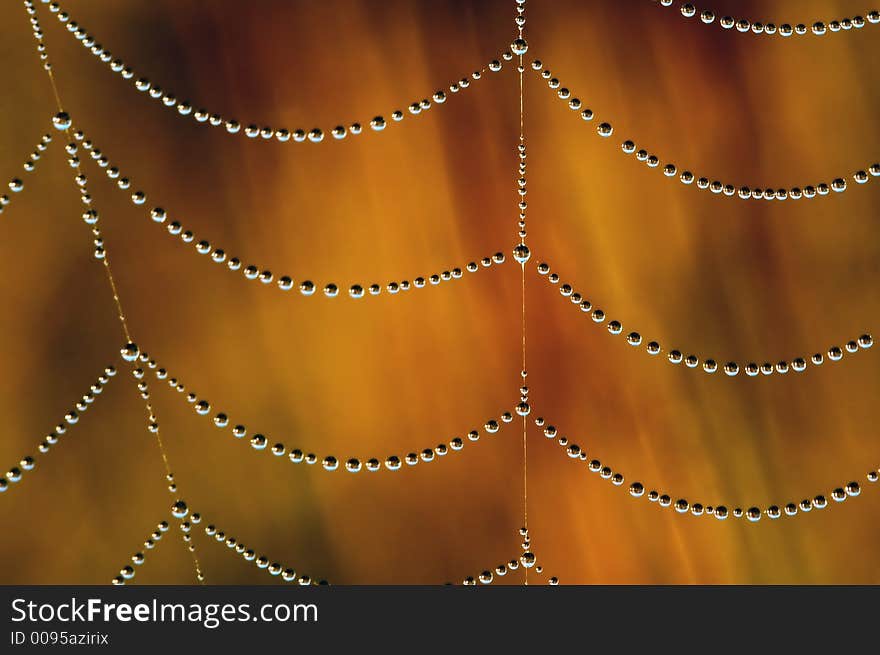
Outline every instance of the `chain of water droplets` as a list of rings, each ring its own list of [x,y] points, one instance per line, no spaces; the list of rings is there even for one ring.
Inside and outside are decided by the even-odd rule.
[[[869,24],[880,24],[880,11],[876,10],[867,11],[866,16],[857,15],[828,21],[810,21],[810,27],[805,23],[783,23],[777,26],[774,22],[753,21],[745,18],[738,18],[728,15],[723,15],[716,21],[717,15],[715,11],[709,10],[699,10],[693,3],[685,2],[679,2],[679,11],[683,17],[690,19],[698,16],[701,22],[706,25],[717,24],[726,30],[734,30],[739,33],[748,34],[788,37],[795,35],[809,35],[822,36],[829,32],[834,33],[858,30]],[[672,0],[651,0],[663,7],[670,7],[677,3]]]
[[[517,570],[521,565],[525,571],[533,568],[537,574],[543,573],[543,567],[537,563],[536,555],[532,551],[530,538],[528,529],[524,527],[518,530],[522,540],[522,548],[524,552],[517,558],[513,558],[506,563],[502,563],[491,569],[484,570],[476,576],[466,576],[461,583],[465,586],[490,585],[507,575],[507,573]],[[548,578],[548,584],[552,586],[558,585],[559,581],[556,576]]]
[[[521,362],[519,388],[520,401],[516,409],[522,420],[522,490],[523,532],[528,535],[528,456],[527,423],[526,417],[528,413],[527,357],[525,263],[529,257],[529,250],[525,242],[527,235],[526,217],[527,207],[526,150],[524,126],[524,72],[523,55],[528,51],[528,44],[524,37],[525,18],[525,0],[515,0],[516,10],[515,23],[517,30],[517,36],[510,47],[518,62],[517,68],[519,89],[519,134],[517,147],[518,165],[516,186],[518,201],[518,232],[519,243],[513,249],[513,257],[521,267]],[[524,565],[524,584],[528,584],[528,567]]]
[[[69,155],[68,163],[75,171],[74,181],[80,192],[81,201],[87,208],[86,213],[94,211],[94,220],[87,220],[93,235],[95,258],[102,263],[113,298],[121,328],[128,342],[132,340],[110,264],[110,260],[97,223],[98,215],[92,208],[92,200],[87,187],[87,178],[82,172],[77,154],[78,146],[70,134],[71,120],[70,115],[65,111],[55,79],[52,65],[49,58],[33,0],[23,0],[24,7],[30,18],[33,34],[37,43],[37,52],[48,77],[58,111],[53,120],[54,127],[64,134],[68,142],[66,148]],[[177,494],[177,486],[174,480],[167,454],[159,430],[159,425],[149,398],[149,391],[146,383],[141,381],[136,385],[143,401],[148,416],[148,429],[155,434],[158,447],[165,467],[169,490],[173,494]],[[194,545],[188,540],[184,539],[191,555],[197,579],[200,584],[204,584],[204,579]],[[127,347],[122,350],[123,358],[128,362],[133,364],[133,359],[127,356],[131,352]]]
[[[239,555],[246,561],[252,563],[259,569],[288,583],[294,583],[303,586],[329,584],[326,580],[313,581],[310,575],[304,574],[298,575],[295,569],[275,561],[265,555],[260,555],[237,538],[227,533],[215,524],[208,523],[198,512],[188,512],[186,507],[176,510],[176,514],[182,514],[181,530],[188,536],[194,526],[205,522],[204,532],[208,537]],[[463,586],[489,585],[522,566],[524,570],[532,567],[540,575],[544,570],[537,560],[535,554],[531,552],[528,531],[523,527],[519,532],[523,539],[523,554],[497,566],[492,570],[485,570],[476,576],[467,576],[462,581]],[[169,530],[169,522],[162,520],[143,543],[143,548],[135,552],[130,558],[132,563],[124,565],[117,576],[110,581],[115,585],[124,585],[135,577],[137,568],[142,566],[146,560],[146,551],[156,548],[163,535]],[[559,584],[558,577],[548,577],[548,584],[554,586]]]
[[[842,193],[849,188],[845,177],[835,177],[830,183],[822,182],[787,188],[779,187],[758,187],[740,186],[696,174],[673,163],[669,162],[662,165],[663,175],[670,179],[678,179],[684,186],[695,186],[700,190],[707,190],[716,195],[744,200],[754,199],[775,200],[797,200],[828,196],[831,192]],[[535,59],[531,65],[532,69],[546,81],[550,89],[556,91],[557,97],[565,103],[569,109],[579,114],[583,121],[590,122],[597,120],[593,111],[585,106],[582,100],[574,95],[570,89],[563,86],[558,78],[554,77],[552,71],[544,67],[543,61]],[[662,162],[659,156],[638,145],[632,140],[628,139],[621,142],[621,151],[628,155],[634,155],[637,161],[643,163],[651,169],[660,167]],[[860,169],[851,175],[852,180],[858,185],[866,184],[871,178],[880,176],[880,163],[873,163],[865,169]],[[595,129],[600,137],[609,138],[615,132],[611,122],[601,120]]]
[[[190,511],[185,502],[177,501],[172,508],[172,515],[180,521],[180,527],[185,543],[191,543],[193,526],[206,522],[204,531],[207,537],[225,546],[242,557],[245,561],[254,563],[257,568],[267,571],[270,575],[281,578],[284,582],[295,583],[303,586],[329,584],[324,580],[312,581],[311,576],[304,574],[298,575],[294,569],[272,561],[265,555],[258,555],[245,544],[213,524],[208,523],[199,512]],[[162,521],[143,544],[146,549],[153,549],[162,536],[169,528],[168,521]],[[127,564],[111,582],[115,585],[124,585],[135,576],[135,567]],[[145,560],[144,550],[139,550],[130,557],[134,566],[141,566]]]
[[[31,173],[35,171],[37,163],[45,153],[52,140],[52,135],[47,133],[43,135],[33,151],[23,165],[25,173]],[[8,182],[8,187],[13,194],[17,194],[23,191],[24,187],[24,181],[20,178],[14,177]],[[5,208],[10,204],[11,200],[10,195],[3,193],[0,197],[0,214],[2,214]]]
[[[271,270],[253,264],[245,265],[240,258],[228,255],[226,249],[213,246],[209,241],[201,239],[177,220],[168,220],[168,212],[160,206],[153,206],[147,213],[154,223],[166,226],[167,235],[178,238],[183,244],[194,244],[194,252],[209,257],[211,261],[233,272],[241,272],[247,280],[257,280],[266,285],[274,285],[277,289],[286,292],[297,288],[302,296],[313,296],[320,286],[307,279],[297,282],[289,275],[275,276]],[[442,282],[461,279],[466,271],[471,273],[505,263],[505,255],[500,250],[491,255],[468,263],[463,267],[446,268],[440,272],[412,278],[388,282],[384,286],[377,283],[367,284],[356,283],[348,286],[348,297],[355,299],[380,295],[383,289],[392,296],[409,290],[437,286]],[[93,142],[83,131],[72,128],[74,137],[89,154],[91,158],[110,180],[115,181],[117,188],[126,193],[134,206],[141,207],[147,203],[147,194],[133,183],[132,179],[124,175]],[[340,295],[340,286],[331,282],[321,286],[323,297],[334,298]],[[92,211],[83,213],[83,219],[92,225],[98,218],[97,212]],[[129,194],[131,188],[137,189]]]
[[[38,449],[41,454],[47,454],[59,441],[61,436],[67,433],[68,427],[76,424],[87,410],[97,399],[116,374],[116,369],[112,366],[106,366],[104,371],[90,387],[89,391],[82,395],[81,400],[77,401],[73,407],[65,413],[63,421],[58,423],[39,444]],[[10,485],[21,481],[25,473],[32,471],[36,465],[36,458],[30,454],[21,458],[18,466],[13,466],[6,472],[5,477],[0,477],[0,493],[6,492]]]
[[[343,140],[347,135],[358,136],[364,131],[364,126],[357,121],[348,125],[340,124],[327,131],[317,127],[309,130],[280,128],[250,123],[243,128],[241,122],[201,108],[197,109],[187,100],[179,101],[175,95],[138,74],[122,60],[117,58],[82,27],[56,2],[43,1],[72,35],[93,55],[125,80],[133,80],[134,87],[139,91],[158,101],[181,116],[193,118],[198,123],[223,128],[230,134],[243,134],[249,138],[274,139],[280,142],[300,143],[304,142],[317,143],[324,142],[326,132],[335,140]],[[389,125],[402,121],[407,114],[415,117],[429,110],[432,106],[445,104],[448,96],[445,90],[439,89],[429,97],[409,103],[407,110],[397,109],[390,114],[390,123],[380,114],[367,122],[372,131],[381,132]],[[450,84],[448,88],[450,93],[456,94],[470,87],[472,83],[481,80],[485,73],[502,71],[502,61],[510,61],[514,55],[507,50],[501,54],[501,59],[493,59],[488,64]]]
[[[771,519],[777,519],[783,516],[792,517],[799,513],[807,513],[814,509],[824,509],[829,505],[826,496],[821,494],[795,502],[788,503],[783,506],[771,505],[763,509],[757,505],[750,506],[745,510],[739,505],[729,512],[727,504],[707,505],[682,498],[673,501],[673,496],[660,490],[652,489],[645,493],[645,485],[640,482],[633,482],[629,487],[629,493],[636,498],[646,497],[662,508],[673,507],[678,514],[690,514],[694,516],[712,516],[721,521],[731,515],[735,518],[746,517],[751,523],[758,522],[764,514]],[[594,473],[598,473],[600,478],[609,481],[616,487],[622,486],[626,480],[623,473],[615,471],[601,460],[590,457],[582,447],[569,441],[567,437],[560,435],[556,427],[546,423],[544,418],[538,416],[535,420],[536,426],[544,428],[544,435],[549,439],[554,439],[559,446],[563,448],[569,457],[587,464],[589,470]],[[830,495],[835,502],[841,503],[847,499],[861,494],[861,487],[857,481],[851,481],[843,486],[832,489]],[[867,482],[876,483],[880,478],[880,470],[875,468],[868,471],[866,475]]]
[[[149,536],[143,543],[143,548],[135,552],[130,558],[131,564],[124,565],[120,570],[118,575],[111,580],[111,583],[115,585],[125,585],[127,581],[131,580],[135,577],[137,568],[141,567],[146,561],[146,552],[155,549],[165,533],[169,530],[169,523],[164,520],[159,523]]]
[[[808,369],[808,363],[812,363],[815,367],[821,366],[826,360],[836,362],[842,360],[845,352],[851,355],[870,348],[874,345],[873,335],[866,333],[855,339],[846,341],[843,347],[836,345],[830,347],[825,353],[819,351],[808,357],[796,357],[790,360],[765,361],[761,365],[754,361],[743,364],[728,360],[720,367],[728,377],[736,377],[742,370],[748,377],[769,376],[775,372],[783,375],[791,371],[802,373]],[[537,265],[538,273],[546,278],[550,284],[558,287],[561,297],[570,301],[572,307],[589,316],[592,322],[598,325],[606,325],[608,334],[613,335],[621,335],[625,331],[620,320],[609,319],[604,310],[597,307],[569,284],[561,281],[559,275],[551,271],[549,264],[542,262]],[[656,341],[651,340],[645,344],[645,352],[651,356],[657,356],[664,352],[669,363],[676,365],[682,364],[691,369],[700,369],[709,374],[713,374],[719,370],[719,363],[714,358],[704,358],[700,367],[701,358],[694,354],[684,355],[683,351],[677,348],[666,350]],[[643,346],[644,340],[640,332],[630,331],[625,336],[626,342],[635,349]]]
[[[476,576],[467,576],[462,581],[462,586],[475,586],[479,585],[488,586],[499,581],[499,578],[503,578],[508,573],[518,569],[525,556],[525,553],[519,560],[513,559],[506,563],[502,563],[496,566],[494,570],[486,569]],[[555,586],[559,585],[559,580],[556,576],[552,576],[547,579],[548,585]],[[542,566],[534,564],[536,560],[532,560],[532,565],[538,574],[542,573]],[[528,570],[524,564],[523,565],[524,570]]]
[[[313,580],[308,574],[298,574],[295,570],[269,558],[265,555],[258,555],[244,543],[229,535],[213,524],[207,524],[205,528],[205,534],[241,556],[245,561],[254,563],[259,569],[266,570],[270,575],[281,578],[284,582],[295,583],[302,586],[315,585],[328,585],[326,580]],[[193,515],[193,523],[198,523],[195,519],[198,515]]]
[[[449,442],[406,453],[403,457],[391,455],[384,458],[351,456],[339,458],[333,455],[320,456],[298,448],[290,448],[281,442],[272,443],[266,435],[254,432],[247,441],[255,451],[267,451],[280,459],[284,458],[295,464],[305,463],[311,465],[321,462],[323,470],[330,472],[339,469],[341,461],[344,469],[351,473],[358,473],[362,471],[377,472],[383,469],[390,471],[398,471],[405,465],[412,467],[420,463],[428,463],[441,459],[450,453],[462,450],[466,442],[477,442],[481,436],[481,430],[473,429],[462,437],[452,438]],[[234,422],[225,412],[213,412],[211,402],[201,398],[181,381],[144,352],[139,354],[139,359],[155,376],[157,380],[167,383],[170,388],[181,394],[199,416],[210,417],[216,428],[223,430],[230,429],[232,436],[242,441],[251,433],[246,425]],[[504,411],[498,419],[493,418],[486,421],[481,428],[486,437],[498,433],[502,426],[513,421],[513,413]],[[135,372],[139,379],[144,378],[145,370],[138,367]]]

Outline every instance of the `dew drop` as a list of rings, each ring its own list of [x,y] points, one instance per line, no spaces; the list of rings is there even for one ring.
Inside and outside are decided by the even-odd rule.
[[[137,345],[129,341],[121,350],[121,354],[124,360],[130,362],[134,362],[138,357],[140,353]]]
[[[185,517],[188,513],[188,508],[185,502],[181,501],[178,501],[173,504],[171,509],[172,515],[176,518],[181,519]]]
[[[68,113],[62,111],[56,114],[53,118],[53,124],[55,128],[61,131],[67,130],[71,125],[71,119]]]
[[[521,56],[525,54],[528,50],[528,44],[525,39],[521,38],[516,38],[511,45],[511,50],[514,55]]]

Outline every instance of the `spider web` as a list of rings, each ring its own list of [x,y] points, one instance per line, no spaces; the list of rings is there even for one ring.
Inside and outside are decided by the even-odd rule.
[[[521,267],[523,279],[523,380],[526,374],[525,305],[525,272],[532,255],[526,246],[525,201],[520,200],[520,244],[508,254],[500,250],[422,277],[382,282],[358,281],[341,286],[332,281],[318,284],[305,277],[279,276],[260,266],[244,263],[223,249],[192,233],[160,204],[147,204],[147,195],[109,159],[63,109],[33,2],[24,0],[58,106],[52,120],[54,128],[67,139],[66,150],[85,208],[82,218],[93,234],[94,256],[104,267],[125,338],[120,351],[124,368],[129,368],[145,407],[149,432],[155,435],[166,467],[166,482],[174,498],[170,519],[177,523],[192,558],[198,582],[205,582],[192,534],[202,529],[208,538],[283,581],[303,585],[326,583],[292,565],[263,555],[207,519],[189,505],[173,473],[151,401],[150,382],[165,384],[217,427],[257,452],[272,454],[277,461],[317,466],[330,474],[340,469],[363,476],[441,462],[463,450],[469,453],[476,441],[494,439],[494,435],[521,416],[525,449],[526,417],[534,414],[525,385],[515,406],[490,417],[462,437],[437,445],[413,443],[413,450],[395,455],[364,454],[354,455],[315,454],[308,446],[282,443],[262,434],[253,434],[192,390],[148,354],[131,336],[112,272],[107,248],[100,231],[98,204],[89,192],[89,178],[82,160],[117,184],[136,206],[146,205],[148,218],[163,227],[168,235],[191,247],[192,252],[229,271],[289,293],[333,299],[340,295],[356,300],[384,294],[407,293],[461,279],[484,268],[493,270],[511,258]],[[635,481],[628,486],[629,493],[684,515],[745,518],[756,523],[763,516],[775,519],[823,509],[830,504],[824,494],[780,506],[733,508],[685,500]],[[320,143],[328,132],[334,139],[353,138],[366,128],[360,124],[323,129],[276,129],[216,118],[206,110],[195,110],[186,102],[160,94],[155,97],[182,115],[251,138]],[[118,373],[113,364],[106,366],[91,387],[38,446],[40,460],[60,444]],[[556,441],[567,458],[584,463],[597,477],[622,487],[624,476],[588,453],[539,416],[533,420],[547,438]],[[802,191],[745,188],[699,178],[670,164],[665,171],[668,176],[729,197],[779,199],[800,197]],[[464,579],[464,584],[491,584],[519,569],[543,572],[531,547],[526,515],[519,532],[523,554]],[[622,333],[622,326],[553,273],[545,262],[528,267],[558,287],[560,297],[615,335]],[[825,363],[822,352],[773,364],[726,362],[722,369],[731,378],[743,370],[748,375],[797,372]],[[171,528],[168,520],[161,520],[112,582],[122,585],[131,580]],[[536,59],[530,67],[547,80],[549,88],[587,123],[594,115]],[[501,53],[503,62],[519,61],[521,135],[519,146],[522,160],[525,152],[522,118],[523,58],[523,23],[510,49]],[[73,35],[103,61],[105,51],[56,4],[44,1]],[[38,457],[27,455],[0,480],[0,491],[7,492],[20,484],[37,465]],[[827,360],[835,361],[873,346],[872,336],[865,334],[827,350]],[[456,94],[487,74],[498,73],[505,64],[495,59],[485,67],[448,87]],[[831,506],[862,493],[859,483],[852,481],[830,490]],[[24,171],[30,174],[55,138],[50,131],[39,142]],[[847,190],[842,177],[829,184],[805,185],[814,196]],[[668,362],[698,368],[678,348],[666,350]],[[136,75],[120,61],[108,57],[111,69],[130,80]],[[409,111],[415,117],[431,108],[431,100],[411,103]],[[873,166],[852,176],[860,185],[879,173]],[[368,122],[372,130],[382,131],[391,124],[379,115]],[[630,346],[643,347],[642,335],[632,331],[625,337]],[[612,124],[603,121],[596,128],[600,137],[612,136]],[[713,374],[719,365],[711,358],[701,363],[703,371]],[[653,357],[663,351],[655,341],[647,343],[646,352]],[[9,186],[14,194],[21,192],[25,183],[14,177]],[[521,197],[525,198],[525,167],[520,165]],[[638,155],[636,145],[626,140],[623,152]],[[136,88],[146,92],[158,87],[137,81]],[[446,103],[440,90],[432,96],[435,105]],[[3,196],[0,212],[9,207],[10,197]],[[517,0],[518,15],[523,15],[524,0]],[[870,471],[867,480],[877,482],[877,471]],[[556,576],[546,580],[556,585]]]

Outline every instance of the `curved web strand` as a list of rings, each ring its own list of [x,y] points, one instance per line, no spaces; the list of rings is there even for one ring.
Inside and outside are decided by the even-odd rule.
[[[506,261],[505,254],[500,250],[463,265],[445,268],[438,272],[415,276],[411,279],[392,280],[384,284],[360,282],[349,284],[347,294],[341,293],[339,285],[334,282],[316,284],[310,279],[295,280],[289,275],[276,276],[270,269],[254,264],[246,264],[238,257],[230,255],[226,249],[218,247],[199,237],[177,220],[170,220],[167,212],[163,207],[155,206],[145,212],[152,222],[165,227],[168,235],[175,240],[192,247],[192,251],[231,272],[243,275],[244,279],[270,285],[282,292],[288,292],[298,289],[300,295],[308,297],[316,295],[326,298],[335,298],[343,294],[352,299],[375,297],[385,292],[393,297],[412,289],[431,288],[450,281],[462,279],[466,273],[474,273],[482,269],[495,268]],[[76,130],[73,135],[94,161],[106,174],[108,178],[116,183],[116,187],[127,194],[133,205],[140,208],[147,203],[147,194],[141,190],[129,191],[136,187],[130,177],[125,176],[81,130]],[[88,222],[97,222],[97,213],[86,213],[83,218]]]
[[[523,552],[517,557],[511,559],[507,562],[499,564],[492,569],[485,569],[476,576],[466,576],[461,583],[465,586],[475,586],[480,585],[487,586],[500,581],[500,579],[522,567],[524,572],[531,570],[538,574],[543,574],[543,566],[539,564],[533,548],[528,527],[521,527],[518,534],[522,542],[521,546]],[[557,577],[553,576],[547,579],[547,585],[556,586],[559,582]],[[530,584],[527,574],[524,578],[524,585]]]
[[[712,9],[700,8],[693,3],[670,0],[650,0],[662,7],[677,8],[681,16],[694,22],[698,21],[707,26],[716,25],[725,30],[737,33],[786,38],[794,36],[823,36],[827,34],[844,33],[858,31],[866,26],[880,24],[880,10],[868,10],[864,16],[858,15],[833,19],[827,21],[813,20],[798,22],[785,22],[778,25],[774,22],[748,19],[743,17],[724,14],[720,16]]]
[[[842,360],[845,352],[848,356],[870,349],[874,342],[871,334],[866,333],[845,342],[843,347],[835,344],[824,351],[818,351],[811,355],[771,361],[754,360],[742,363],[728,360],[721,366],[712,358],[701,358],[690,351],[677,348],[665,349],[656,341],[645,341],[639,331],[629,331],[625,336],[626,343],[635,348],[645,347],[643,352],[654,358],[664,354],[662,358],[671,364],[712,374],[722,369],[727,377],[736,377],[743,370],[748,377],[783,375],[790,371],[801,373],[807,371],[811,362],[813,368],[821,366],[826,360],[833,363]],[[588,316],[592,323],[606,328],[607,334],[614,336],[624,334],[624,328],[621,322],[610,318],[604,310],[594,305],[586,296],[561,280],[559,275],[551,270],[549,264],[543,262],[538,264],[537,270],[551,285],[556,286],[563,301],[567,301],[573,308]]]
[[[737,519],[745,517],[749,523],[757,523],[764,515],[772,520],[804,514],[830,506],[825,492],[781,505],[770,505],[765,508],[759,505],[734,505],[720,504],[709,504],[676,496],[660,489],[647,489],[642,482],[636,481],[629,484],[628,491],[633,498],[646,498],[661,509],[673,508],[677,515],[690,515],[696,517],[713,517],[719,520],[724,520],[731,516]],[[560,434],[557,428],[538,416],[535,421],[536,425],[543,428],[545,437],[552,439],[565,451],[569,458],[586,465],[589,471],[619,487],[625,484],[625,476],[581,447]],[[860,495],[862,489],[858,481],[852,480],[842,486],[833,488],[828,495],[833,501],[831,507]],[[880,477],[877,468],[867,471],[866,478],[869,483],[876,483]]]
[[[730,182],[701,175],[671,162],[663,163],[660,157],[641,144],[629,139],[621,141],[621,152],[630,155],[650,169],[660,168],[666,178],[679,181],[683,185],[710,191],[713,195],[744,200],[757,199],[772,201],[810,199],[843,193],[849,188],[847,176],[858,186],[866,184],[871,178],[880,176],[880,163],[874,163],[851,174],[833,178],[831,182],[823,181],[790,187],[775,186],[738,186]],[[546,82],[549,89],[586,123],[597,122],[596,131],[599,137],[608,139],[616,132],[613,124],[607,120],[599,121],[592,110],[586,107],[581,99],[577,97],[555,77],[551,70],[544,67],[543,61],[535,59],[530,67]]]
[[[491,569],[486,569],[475,576],[466,576],[462,581],[462,586],[487,586],[499,583],[502,579],[522,566],[524,570],[527,565],[540,575],[543,571],[543,568],[534,556],[531,558],[525,553],[518,558],[513,558],[505,563],[501,563]],[[551,576],[547,578],[547,584],[551,586],[555,586],[559,584],[559,579],[555,576]]]
[[[346,125],[341,123],[330,129],[315,127],[310,129],[274,127],[253,121],[239,121],[202,108],[195,108],[189,100],[178,100],[176,95],[137,73],[121,59],[116,57],[70,16],[56,1],[49,6],[58,20],[75,39],[94,56],[125,80],[132,81],[135,89],[183,117],[191,118],[198,123],[220,128],[227,134],[242,134],[249,138],[294,143],[320,143],[325,141],[325,135],[329,134],[332,141],[341,141],[349,135],[355,137],[365,132],[365,125],[357,121]],[[447,100],[447,90],[437,89],[431,96],[409,102],[406,110],[398,109],[391,112],[388,119],[379,114],[366,122],[372,132],[383,132],[388,126],[401,122],[406,116],[415,117],[425,113],[433,107],[443,105]],[[509,61],[514,57],[509,50],[505,50],[495,59],[448,85],[448,92],[453,95],[464,91],[490,73],[502,71],[504,61]]]
[[[373,456],[364,458],[350,455],[340,458],[332,454],[320,456],[299,448],[291,448],[282,442],[274,442],[262,433],[251,433],[246,425],[235,423],[225,412],[213,412],[212,423],[220,430],[229,430],[232,436],[238,440],[249,442],[254,451],[270,453],[280,460],[287,460],[291,463],[313,465],[320,461],[322,470],[329,472],[337,471],[341,465],[349,473],[388,471],[397,471],[424,463],[438,461],[450,454],[462,450],[466,442],[477,442],[482,435],[488,436],[498,433],[502,426],[513,421],[512,412],[503,412],[499,419],[489,418],[480,429],[473,429],[462,437],[454,437],[448,442],[442,442],[433,447],[427,447],[400,455],[394,454],[383,457]],[[143,353],[148,368],[154,372],[156,379],[166,383],[190,404],[198,416],[211,417],[213,409],[211,403],[189,390],[179,378],[173,376],[147,354]]]

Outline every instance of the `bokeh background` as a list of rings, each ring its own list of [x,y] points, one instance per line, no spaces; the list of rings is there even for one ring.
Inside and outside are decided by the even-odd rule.
[[[848,175],[878,159],[878,29],[791,40],[745,36],[699,25],[646,0],[530,2],[526,31],[531,48],[600,117],[614,120],[615,138],[600,140],[532,74],[526,76],[530,244],[535,253],[616,318],[650,339],[722,361],[804,356],[875,329],[880,317],[876,182],[824,200],[778,203],[729,201],[673,183],[617,151],[627,137],[681,166],[740,184],[788,186]],[[877,430],[880,369],[873,350],[801,375],[765,378],[707,376],[645,356],[577,314],[534,274],[527,285],[531,401],[577,443],[633,479],[703,503],[782,505],[858,479],[863,496],[809,516],[757,524],[678,516],[598,480],[532,427],[529,437],[529,517],[534,549],[547,571],[565,583],[880,583],[880,496],[863,475],[880,464]],[[510,264],[432,290],[357,302],[285,295],[224,271],[173,240],[92,169],[92,192],[136,342],[216,407],[275,441],[339,456],[403,453],[463,434],[515,404],[519,371],[519,271]],[[175,219],[238,256],[282,275],[346,284],[423,276],[514,245],[518,84],[512,68],[488,77],[442,107],[381,133],[316,145],[253,141],[199,125],[147,99],[85,51],[40,4],[46,41],[66,108],[110,158]],[[1,218],[0,461],[11,467],[25,454],[38,454],[38,467],[0,498],[0,583],[107,583],[169,509],[161,462],[133,384],[121,375],[50,454],[40,458],[35,447],[108,363],[119,365],[120,332],[102,269],[96,262],[58,137],[33,176],[19,168],[55,110],[21,3],[3,2],[0,48],[0,171],[25,178],[26,187]],[[210,2],[67,0],[65,8],[107,48],[162,87],[225,116],[288,128],[346,124],[404,108],[494,58],[513,38],[513,1],[370,0]],[[442,461],[390,474],[332,474],[276,461],[221,433],[164,385],[153,384],[153,398],[178,482],[189,503],[239,539],[302,572],[338,583],[439,583],[477,572],[518,555],[521,517],[521,442],[513,428]],[[716,1],[714,9],[780,22],[849,16],[867,9],[856,0]],[[274,579],[197,533],[202,566],[210,583],[270,583]],[[138,583],[194,583],[190,558],[173,531],[137,573]]]

